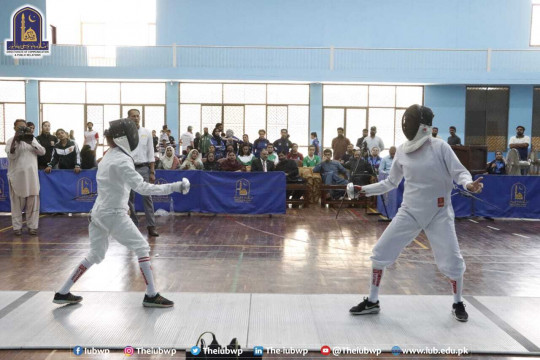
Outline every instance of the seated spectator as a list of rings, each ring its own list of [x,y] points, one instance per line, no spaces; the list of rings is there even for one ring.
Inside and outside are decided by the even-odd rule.
[[[236,154],[232,151],[227,154],[227,158],[220,162],[221,170],[224,171],[234,171],[236,172],[241,171],[245,168],[244,167],[238,160],[237,161]]]
[[[274,145],[270,143],[267,146],[268,157],[266,158],[270,161],[274,162],[274,166],[275,164],[276,166],[279,161],[277,154],[274,151]]]
[[[315,155],[316,150],[316,146],[311,144],[308,148],[308,155],[303,159],[302,166],[305,167],[313,167],[319,164],[321,161],[319,156]]]
[[[81,150],[80,154],[81,160],[81,169],[91,169],[97,167],[96,159],[95,156],[95,152],[91,149],[90,145],[84,145]]]
[[[172,146],[168,146],[166,149],[165,154],[161,157],[160,158],[159,165],[159,169],[168,170],[176,170],[178,169],[180,165],[180,161],[179,160],[176,156],[174,152],[174,148]]]
[[[206,160],[204,163],[204,170],[209,171],[219,171],[221,170],[220,165],[216,158],[215,157],[215,153],[211,152],[209,152],[207,156]]]
[[[228,129],[227,131],[226,129],[226,147],[232,146],[235,153],[236,155],[238,152],[238,144],[241,142],[240,139],[234,136],[234,132],[232,129]],[[227,149],[227,153],[229,152]]]
[[[313,171],[315,173],[321,173],[322,180],[325,185],[347,185],[348,171],[336,160],[332,160],[332,150],[326,148],[323,152],[323,161],[314,168]],[[345,191],[332,191],[332,198],[337,198],[343,195]],[[339,177],[339,173],[344,174],[345,178]]]
[[[239,154],[237,158],[240,163],[245,166],[251,166],[252,162],[255,158],[255,157],[251,152],[249,144],[243,144],[241,148],[241,154]]]
[[[295,160],[288,159],[284,150],[278,154],[279,162],[275,167],[275,171],[281,171],[285,173],[287,183],[292,183],[296,184],[306,182],[303,178],[299,177],[299,173],[298,166]],[[302,191],[289,190],[286,194],[287,198],[300,199]]]
[[[506,164],[501,151],[497,151],[495,160],[491,161],[488,165],[486,171],[486,173],[490,174],[505,175],[506,173]]]
[[[371,153],[369,157],[368,158],[368,163],[372,165],[376,174],[378,174],[380,164],[382,160],[380,156],[379,155],[379,149],[378,147],[374,147],[371,149]]]
[[[389,155],[382,159],[382,160],[379,167],[379,173],[384,174],[389,174],[393,161],[396,152],[396,148],[397,147],[393,146],[389,148]]]
[[[191,145],[189,145],[183,150],[181,155],[180,158],[180,162],[183,163],[188,157],[189,152],[194,149],[193,148]]]
[[[241,144],[242,147],[246,145],[249,146],[250,150],[250,152],[253,152],[253,144],[249,142],[249,136],[246,134],[244,134],[242,139]]]
[[[266,149],[262,149],[260,153],[260,157],[253,160],[252,163],[251,168],[251,172],[269,172],[274,170],[275,166],[274,162],[269,160],[268,159],[268,152]]]
[[[54,147],[51,160],[45,170],[46,173],[50,173],[52,169],[58,166],[58,169],[73,169],[77,175],[80,171],[80,164],[81,162],[79,149],[75,142],[69,139],[68,133],[62,129],[58,129],[55,134],[59,140],[55,147]]]
[[[287,159],[296,161],[297,165],[299,164],[301,166],[304,156],[299,152],[298,151],[298,145],[295,143],[293,143],[291,149],[291,150],[287,155]]]
[[[235,147],[231,144],[227,145],[226,148],[225,153],[227,154],[232,151],[233,152],[236,154],[237,154],[237,151]]]
[[[350,179],[353,184],[358,185],[366,185],[371,183],[371,177],[375,175],[372,166],[361,157],[362,151],[359,149],[354,151],[354,157],[344,164],[344,167],[350,171]]]
[[[351,143],[347,144],[346,153],[341,157],[340,162],[341,164],[345,164],[346,163],[354,157],[354,145]]]
[[[159,139],[156,134],[156,130],[152,130],[152,136],[153,140],[154,152],[159,152]]]
[[[58,141],[57,137],[50,133],[51,124],[47,121],[42,122],[42,133],[38,136],[36,138],[40,145],[45,148],[46,152],[44,156],[38,156],[38,169],[42,170],[46,168],[51,159],[53,150],[55,145]]]
[[[210,145],[208,148],[207,156],[206,156],[207,158],[210,153],[213,153],[216,161],[220,159],[220,158],[216,152],[216,149],[214,145]]]
[[[221,133],[218,127],[213,130],[211,141],[210,139],[212,145],[214,146],[216,155],[216,159],[220,159],[224,157],[225,151],[225,143],[221,137]]]
[[[181,166],[181,170],[201,170],[205,167],[204,166],[202,162],[200,153],[195,149],[191,149],[188,154]]]
[[[162,157],[165,153],[167,147],[169,146],[166,140],[165,139],[161,139],[161,143],[159,145],[159,152]]]

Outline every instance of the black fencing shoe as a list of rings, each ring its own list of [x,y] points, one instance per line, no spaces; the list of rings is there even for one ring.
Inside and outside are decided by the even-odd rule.
[[[452,313],[455,319],[461,322],[467,322],[468,320],[468,315],[465,309],[465,306],[463,302],[458,302],[460,303],[454,303],[452,307]]]
[[[369,301],[367,297],[364,297],[364,299],[361,303],[356,306],[353,307],[349,310],[350,314],[355,315],[376,314],[380,312],[379,300],[375,303]]]
[[[69,292],[66,294],[55,293],[54,300],[53,298],[53,303],[60,304],[75,304],[81,302],[83,299],[83,297],[74,295]]]
[[[174,302],[167,299],[162,296],[158,293],[153,297],[149,297],[146,293],[143,302],[143,306],[146,307],[152,307],[161,308],[172,307],[174,306]]]

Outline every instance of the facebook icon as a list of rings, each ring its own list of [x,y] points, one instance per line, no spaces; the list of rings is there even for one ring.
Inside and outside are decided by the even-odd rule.
[[[264,349],[263,346],[255,346],[253,350],[254,357],[255,356],[263,356]]]
[[[82,355],[83,351],[83,348],[80,346],[75,346],[73,349],[73,353],[78,356]]]

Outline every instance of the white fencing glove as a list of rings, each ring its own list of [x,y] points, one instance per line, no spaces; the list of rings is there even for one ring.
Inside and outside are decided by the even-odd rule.
[[[347,186],[346,190],[348,198],[352,200],[353,199],[355,198],[355,190],[359,192],[363,191],[362,190],[362,187],[357,185],[355,185],[351,182],[347,184]]]
[[[185,195],[186,194],[189,192],[190,188],[190,183],[188,179],[187,178],[183,178],[182,181],[178,181],[173,183],[172,186],[172,190],[175,192],[180,192]]]

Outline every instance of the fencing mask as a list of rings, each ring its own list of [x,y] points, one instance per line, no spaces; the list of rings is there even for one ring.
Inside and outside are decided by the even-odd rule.
[[[115,144],[120,148],[127,154],[131,156],[132,151],[133,151],[138,147],[139,139],[138,130],[134,122],[128,119],[121,119],[117,120],[111,121],[109,123],[110,126],[104,135],[112,137]]]
[[[431,128],[434,115],[430,108],[415,104],[410,106],[403,115],[402,120],[402,129],[404,134],[408,140],[404,145],[404,150],[406,153],[414,151],[420,147],[428,139],[431,134]]]

